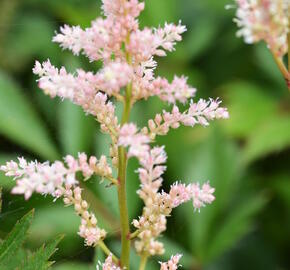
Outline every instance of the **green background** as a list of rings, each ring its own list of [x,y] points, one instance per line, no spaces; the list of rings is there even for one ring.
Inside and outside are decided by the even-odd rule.
[[[164,144],[169,156],[164,188],[168,189],[170,184],[178,180],[186,183],[209,180],[216,189],[216,202],[198,212],[194,212],[191,204],[181,206],[173,212],[173,216],[168,221],[168,230],[161,239],[165,243],[166,253],[162,258],[156,258],[148,265],[148,269],[159,269],[154,261],[165,260],[177,252],[185,254],[182,260],[183,269],[234,270],[245,269],[290,269],[290,118],[289,93],[271,55],[263,42],[254,46],[245,45],[241,39],[236,38],[236,25],[232,22],[235,10],[225,10],[225,4],[231,4],[231,0],[145,0],[146,8],[140,18],[141,26],[157,26],[169,22],[177,22],[181,19],[188,29],[183,40],[167,58],[158,59],[159,65],[156,73],[171,80],[174,74],[188,76],[190,84],[198,88],[197,98],[220,97],[230,113],[230,120],[212,123],[210,127],[181,128],[170,132],[166,137],[158,138],[157,144]],[[101,133],[95,120],[70,103],[47,97],[38,88],[31,70],[36,59],[43,61],[50,57],[52,63],[58,66],[64,65],[71,71],[79,67],[95,72],[101,65],[89,62],[85,57],[76,57],[51,42],[54,32],[63,24],[79,24],[83,27],[89,26],[91,20],[100,15],[100,0],[0,0],[0,162],[20,156],[34,159],[54,161],[69,153],[75,155],[81,150],[94,155],[108,154],[109,138]],[[74,214],[72,208],[64,208],[61,202],[52,203],[52,199],[35,196],[27,202],[20,196],[13,196],[8,193],[14,182],[0,173],[0,184],[3,188],[3,208],[0,214],[0,236],[4,238],[19,218],[31,208],[36,208],[35,215],[25,248],[33,250],[62,232],[66,235],[54,257],[55,263],[52,269],[63,270],[95,269],[95,262],[104,258],[100,251],[83,246],[83,241],[77,235],[79,220]],[[109,231],[107,243],[115,252],[119,253],[117,197],[113,189],[108,189],[95,178],[88,182],[91,194],[97,194],[97,199],[89,200],[98,215],[99,223]],[[133,110],[132,120],[140,126],[162,109],[171,108],[153,97],[147,102],[139,102]],[[135,217],[141,213],[142,205],[135,192],[139,184],[137,176],[134,172],[138,164],[133,159],[128,166],[130,170],[128,184],[130,218]],[[132,270],[137,269],[139,259],[132,253]]]

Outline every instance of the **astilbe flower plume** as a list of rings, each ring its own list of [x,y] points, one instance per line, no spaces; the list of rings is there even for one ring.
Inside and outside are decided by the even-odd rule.
[[[237,34],[244,37],[246,43],[252,43],[264,40],[268,45],[277,55],[282,56],[286,53],[288,48],[287,35],[289,31],[288,12],[290,2],[287,0],[237,0],[238,7],[235,21],[241,29],[239,30]]]
[[[175,50],[176,43],[181,40],[186,27],[180,24],[165,23],[164,27],[140,29],[137,18],[145,5],[137,0],[102,0],[102,9],[105,18],[98,18],[92,22],[90,27],[83,29],[78,26],[63,26],[52,40],[57,43],[64,49],[70,49],[75,55],[84,54],[91,61],[101,60],[104,66],[97,72],[90,72],[79,69],[73,74],[68,73],[64,67],[56,68],[48,60],[43,63],[36,62],[33,71],[38,77],[39,87],[52,98],[68,99],[82,107],[85,112],[94,116],[99,123],[102,131],[111,137],[110,150],[111,168],[108,157],[102,156],[99,160],[94,156],[89,158],[83,153],[76,158],[69,155],[64,158],[64,162],[58,161],[51,163],[28,162],[21,157],[18,162],[11,161],[0,167],[7,175],[16,178],[16,186],[12,189],[12,193],[24,195],[27,200],[33,193],[50,194],[56,199],[62,197],[65,205],[73,205],[76,213],[81,217],[81,223],[78,234],[85,239],[85,244],[89,246],[99,245],[108,256],[105,262],[100,265],[104,270],[121,269],[129,269],[130,241],[135,238],[135,247],[143,262],[150,256],[163,254],[165,248],[158,238],[166,229],[166,223],[174,208],[191,200],[194,209],[199,211],[202,207],[214,201],[214,189],[206,182],[202,184],[196,183],[185,185],[178,181],[173,184],[168,192],[162,189],[163,175],[166,169],[165,165],[167,158],[164,146],[151,146],[157,136],[166,134],[172,129],[176,129],[182,125],[194,127],[197,123],[206,127],[213,119],[227,119],[229,115],[227,109],[222,107],[220,99],[215,99],[192,101],[197,90],[189,85],[185,76],[174,76],[173,82],[161,77],[155,77],[154,72],[157,66],[154,56],[162,57]],[[116,186],[118,191],[121,225],[122,254],[120,259],[110,252],[103,242],[107,232],[98,227],[95,215],[89,211],[89,203],[83,198],[77,174],[81,173],[85,180],[96,174],[112,183],[108,187]],[[126,200],[126,166],[128,158],[137,158],[140,165],[137,171],[140,181],[140,187],[137,193],[145,204],[141,216],[131,221],[135,231],[130,233]],[[146,99],[155,96],[172,105],[172,110],[164,111],[148,121],[148,125],[139,129],[135,123],[129,123],[130,108],[139,100]],[[181,255],[175,255],[166,263],[161,263],[161,270],[177,269]],[[121,122],[116,116],[114,100],[124,103],[124,109]],[[185,111],[179,111],[178,103],[185,105],[190,101]],[[115,179],[115,169],[119,175]]]
[[[145,205],[142,216],[137,219],[133,220],[133,224],[139,232],[138,237],[139,239],[135,242],[135,246],[138,253],[143,254],[155,255],[164,253],[163,244],[155,240],[162,232],[166,230],[166,217],[170,216],[172,209],[188,201],[192,200],[195,209],[199,209],[207,203],[211,203],[214,199],[213,192],[215,190],[205,183],[200,190],[199,184],[191,184],[187,186],[183,184],[176,183],[172,185],[169,193],[159,191],[163,182],[162,175],[166,171],[166,166],[162,165],[166,162],[167,157],[163,147],[155,147],[151,150],[146,143],[149,139],[140,141],[142,142],[135,145],[135,137],[142,137],[146,138],[146,136],[141,134],[135,134],[136,128],[133,124],[122,126],[120,133],[119,143],[129,147],[129,153],[135,156],[139,159],[141,166],[138,171],[141,184],[140,188],[137,192],[140,197],[144,202]],[[129,130],[134,131],[129,139],[128,133],[125,134],[125,139],[122,135],[124,130]]]
[[[245,42],[251,44],[261,41],[265,42],[273,55],[276,62],[280,70],[286,81],[289,91],[290,89],[290,70],[286,68],[283,62],[283,57],[288,51],[290,40],[289,35],[290,21],[289,23],[290,0],[235,0],[237,7],[236,17],[234,20],[240,28],[236,35],[244,38]]]
[[[81,196],[81,190],[78,186],[79,182],[76,178],[76,173],[81,172],[86,179],[91,177],[94,174],[98,175],[104,178],[112,179],[112,169],[108,164],[105,156],[101,156],[100,160],[93,156],[88,160],[86,154],[80,153],[77,160],[69,155],[64,158],[65,162],[57,161],[52,164],[47,162],[43,163],[33,162],[27,162],[24,158],[20,158],[18,163],[11,161],[0,167],[1,170],[5,172],[7,176],[13,176],[16,181],[16,185],[12,190],[12,194],[24,194],[25,199],[29,199],[33,192],[45,195],[50,194],[56,199],[62,197],[65,205],[74,205],[75,211],[81,218],[81,224],[79,230],[79,235],[85,239],[86,245],[91,246],[96,244],[105,237],[106,233],[104,230],[97,227],[97,219],[93,213],[88,212],[88,204]]]

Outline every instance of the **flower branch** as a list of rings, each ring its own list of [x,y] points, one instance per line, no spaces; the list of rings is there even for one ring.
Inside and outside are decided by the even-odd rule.
[[[207,182],[202,184],[194,183],[187,185],[177,182],[166,192],[162,190],[163,174],[166,169],[167,156],[164,147],[152,147],[151,144],[157,135],[166,135],[171,128],[177,128],[182,125],[191,126],[198,124],[208,126],[213,119],[227,119],[229,115],[227,109],[220,106],[221,101],[216,99],[192,101],[197,90],[188,84],[185,76],[175,77],[172,82],[160,77],[155,77],[154,73],[157,63],[154,59],[155,56],[162,57],[175,50],[176,43],[182,40],[182,35],[187,29],[181,24],[165,23],[163,27],[139,29],[138,17],[146,4],[137,0],[102,0],[102,7],[104,18],[98,18],[92,22],[90,27],[83,29],[78,26],[63,26],[52,40],[57,43],[64,49],[70,49],[75,55],[84,54],[91,61],[102,61],[103,66],[97,73],[89,72],[79,69],[73,74],[68,73],[64,67],[60,68],[54,67],[49,60],[41,64],[36,62],[33,72],[39,77],[38,82],[40,88],[49,96],[69,100],[82,107],[85,112],[94,116],[100,124],[101,131],[110,136],[110,162],[104,155],[99,159],[81,154],[76,158],[66,155],[64,162],[58,161],[51,163],[26,162],[22,157],[17,164],[13,160],[0,168],[8,175],[16,178],[16,185],[11,192],[15,194],[23,194],[26,200],[34,193],[51,194],[55,199],[63,197],[65,205],[73,205],[76,213],[82,218],[78,234],[83,237],[87,246],[99,246],[107,256],[105,262],[100,264],[103,270],[130,270],[130,243],[134,240],[134,246],[141,259],[140,270],[144,270],[150,256],[163,254],[165,249],[159,238],[166,229],[167,218],[171,215],[173,209],[183,203],[191,201],[194,209],[198,210],[214,201],[214,189]],[[121,247],[120,260],[115,256],[104,243],[106,232],[98,227],[95,215],[89,211],[89,204],[82,197],[82,185],[75,177],[80,172],[86,180],[95,175],[108,180],[112,186],[117,188],[120,215]],[[140,187],[137,192],[144,205],[141,216],[131,221],[136,230],[130,234],[126,188],[128,158],[138,158],[140,166],[137,171],[140,181]],[[148,127],[138,128],[136,124],[130,122],[130,116],[133,105],[139,100],[146,99],[155,95],[163,101],[174,105],[171,112],[164,111],[148,122]],[[161,270],[177,269],[181,255],[175,255],[167,263],[161,263]],[[120,123],[116,115],[114,100],[123,103],[123,111]],[[176,103],[186,104],[190,100],[188,111],[180,112]],[[117,179],[113,175],[113,168],[117,170]]]
[[[271,52],[278,67],[286,82],[288,88],[290,91],[290,69],[289,58],[288,56],[288,70],[283,61],[283,57],[287,52],[289,57],[289,45],[290,47],[289,35],[289,0],[271,0],[273,1],[261,0],[254,1],[250,0],[236,0],[237,6],[237,11],[235,21],[240,28],[236,35],[243,37],[246,43],[250,44],[262,41],[266,43]]]

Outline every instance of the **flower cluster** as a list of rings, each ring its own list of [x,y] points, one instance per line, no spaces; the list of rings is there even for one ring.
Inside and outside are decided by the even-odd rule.
[[[119,136],[118,144],[125,147],[129,146],[128,155],[128,157],[133,157],[131,156],[140,157],[146,155],[149,149],[149,145],[148,144],[150,141],[149,137],[140,133],[138,133],[138,130],[135,124],[132,123],[123,125],[120,131]]]
[[[108,164],[105,156],[102,156],[99,161],[98,159],[92,155],[88,161],[86,154],[80,153],[77,159],[69,155],[64,158],[65,162],[57,161],[52,164],[47,162],[43,163],[36,162],[28,162],[23,158],[18,158],[19,162],[11,161],[7,162],[6,165],[1,166],[0,169],[5,172],[6,176],[13,176],[16,181],[16,186],[12,189],[12,193],[17,194],[24,194],[25,199],[29,199],[33,192],[44,194],[49,194],[57,198],[62,194],[61,189],[65,186],[74,186],[78,185],[78,181],[76,178],[76,173],[81,171],[85,178],[89,178],[94,174],[110,179],[112,178],[112,169]]]
[[[74,208],[77,215],[81,217],[81,223],[78,234],[85,239],[85,244],[89,246],[94,246],[98,244],[102,240],[105,238],[106,234],[105,230],[101,229],[97,226],[97,220],[94,214],[88,211],[88,203],[82,199],[81,194],[81,190],[78,186],[72,189],[68,186],[62,191],[65,205],[74,205]]]
[[[161,263],[161,267],[160,270],[176,270],[178,267],[179,262],[182,256],[179,254],[176,255],[171,257],[171,258],[168,262],[164,263]]]
[[[112,258],[112,254],[110,254],[106,259],[104,263],[102,265],[101,263],[102,269],[103,270],[121,270],[121,268],[114,263]],[[99,270],[99,268],[97,265],[97,270]]]
[[[163,147],[154,147],[152,150],[147,143],[150,141],[149,137],[137,132],[137,127],[133,124],[125,125],[121,128],[119,140],[119,144],[125,146],[129,146],[129,153],[139,159],[141,166],[138,170],[141,187],[137,192],[140,197],[144,202],[143,215],[137,219],[133,220],[133,224],[138,231],[138,240],[135,241],[135,246],[138,253],[152,256],[158,254],[163,254],[164,251],[163,244],[155,240],[162,232],[166,230],[166,217],[170,215],[173,209],[183,203],[192,200],[195,209],[199,209],[206,204],[211,202],[215,199],[213,195],[214,189],[210,187],[207,183],[200,188],[198,183],[187,185],[176,183],[171,186],[169,193],[159,191],[163,182],[162,175],[167,168],[163,165],[168,159]]]
[[[149,135],[150,138],[153,139],[158,135],[166,135],[169,131],[170,128],[176,129],[176,128],[180,127],[180,124],[193,127],[194,125],[199,124],[203,126],[208,126],[210,121],[216,119],[225,119],[229,118],[229,115],[227,109],[220,106],[221,101],[211,99],[208,101],[201,99],[196,103],[191,102],[190,106],[188,110],[182,113],[180,112],[178,107],[174,106],[171,113],[165,111],[161,114],[157,114],[154,119],[150,119],[148,122],[148,127],[143,128],[142,131],[145,134]]]
[[[287,35],[289,32],[288,10],[290,5],[289,0],[237,0],[238,7],[235,20],[238,26],[241,28],[238,32],[238,36],[243,36],[246,43],[254,43],[263,40],[267,43],[269,47],[277,56],[281,57],[287,52],[288,48]]]
[[[67,25],[61,28],[61,33],[57,34],[52,40],[60,44],[62,48],[71,50],[77,55],[82,52],[89,57],[91,61],[102,60],[104,64],[104,68],[96,74],[88,73],[79,70],[77,76],[67,73],[64,67],[59,70],[51,65],[49,61],[44,63],[43,66],[37,62],[34,69],[34,73],[40,76],[39,85],[46,93],[53,97],[57,95],[63,98],[68,98],[84,108],[86,112],[96,115],[94,98],[97,91],[101,91],[110,96],[114,96],[118,99],[122,98],[120,94],[121,88],[131,82],[134,90],[132,94],[132,102],[155,95],[159,96],[163,100],[173,103],[177,101],[185,103],[187,98],[193,97],[196,90],[187,85],[186,78],[182,77],[181,78],[175,77],[171,84],[164,78],[154,78],[154,70],[156,66],[156,62],[151,58],[155,55],[160,56],[165,56],[167,51],[173,51],[176,42],[181,40],[181,34],[187,30],[181,23],[177,25],[166,23],[163,28],[153,29],[146,28],[140,31],[136,18],[144,7],[144,3],[138,3],[138,1],[125,1],[126,5],[121,1],[103,1],[103,8],[106,19],[99,18],[93,22],[91,27],[83,30],[78,26],[69,27]],[[122,49],[124,42],[126,45],[126,52]],[[130,66],[127,62],[128,55],[130,55]]]
[[[184,76],[180,77],[174,76],[174,78],[171,84],[164,78],[159,77],[154,80],[153,82],[154,90],[154,94],[160,97],[163,101],[167,101],[169,103],[173,103],[173,104],[177,101],[181,102],[182,103],[186,103],[188,99],[194,97],[195,93],[196,93],[196,89],[191,87],[187,85],[187,80]]]
[[[110,76],[106,75],[109,72],[105,69],[96,75],[90,72],[86,72],[82,70],[78,70],[76,76],[68,73],[64,67],[59,69],[51,65],[49,60],[42,64],[36,62],[33,72],[40,76],[39,82],[39,87],[43,89],[45,93],[52,97],[58,96],[62,98],[66,98],[78,105],[82,106],[85,111],[86,112],[95,116],[100,123],[102,131],[111,134],[113,138],[119,129],[117,117],[115,115],[115,107],[108,99],[107,95],[98,91],[98,88],[104,88],[105,85],[110,85],[110,90],[107,90],[112,93],[116,87],[116,81],[113,74],[117,74],[119,69],[115,67],[120,63],[115,63],[111,65],[112,70]],[[120,83],[125,83],[125,78]]]
[[[23,194],[27,200],[33,193],[49,194],[56,198],[63,197],[65,205],[74,205],[75,212],[82,218],[78,234],[85,239],[85,244],[91,246],[99,245],[108,256],[105,262],[100,266],[105,270],[114,270],[129,269],[130,240],[136,237],[135,246],[138,253],[144,258],[164,252],[164,246],[157,239],[166,229],[166,220],[174,208],[185,202],[192,201],[194,209],[199,209],[215,199],[213,195],[214,190],[207,182],[201,186],[197,183],[185,185],[178,182],[172,185],[168,193],[162,190],[162,176],[166,169],[165,164],[167,156],[163,147],[150,147],[156,136],[167,134],[171,128],[175,129],[182,125],[191,126],[198,124],[208,126],[210,121],[216,119],[227,119],[229,115],[227,109],[220,106],[221,100],[215,99],[192,101],[197,90],[188,84],[187,78],[174,76],[172,83],[161,77],[155,77],[154,72],[157,66],[154,56],[162,57],[175,49],[176,43],[182,39],[181,35],[187,30],[182,24],[165,23],[164,27],[140,29],[137,17],[144,8],[144,3],[137,0],[102,0],[102,10],[105,17],[95,19],[88,28],[84,29],[78,26],[63,26],[52,40],[57,43],[64,49],[70,49],[75,55],[84,54],[91,61],[101,61],[103,65],[98,72],[89,72],[79,69],[73,74],[68,73],[64,67],[58,68],[53,66],[49,60],[43,63],[36,62],[33,72],[38,76],[39,87],[49,96],[70,100],[83,108],[86,113],[93,115],[100,124],[101,130],[111,136],[110,153],[111,161],[118,174],[117,180],[113,176],[113,169],[108,165],[107,158],[103,156],[98,160],[94,157],[87,158],[86,154],[79,154],[77,160],[71,156],[65,157],[64,162],[57,161],[51,164],[47,163],[29,162],[21,158],[18,163],[12,161],[1,167],[7,176],[12,176],[17,179],[13,193]],[[88,204],[82,197],[79,181],[76,175],[80,171],[86,180],[94,174],[108,179],[118,190],[121,224],[122,253],[120,260],[113,254],[109,255],[108,249],[103,241],[107,233],[98,227],[96,217],[89,211]],[[126,201],[126,176],[127,160],[132,157],[137,157],[141,167],[137,170],[140,181],[140,188],[137,192],[144,203],[142,215],[131,222],[137,231],[130,233]],[[146,99],[156,96],[174,107],[170,112],[164,111],[148,121],[148,126],[138,129],[136,125],[129,122],[130,110],[139,99]],[[175,255],[166,263],[161,263],[161,270],[176,270],[181,256]],[[121,122],[116,116],[114,101],[123,102],[124,108]],[[188,107],[184,112],[180,111],[177,102]],[[244,20],[239,16],[241,26]]]
[[[79,229],[79,235],[85,239],[85,243],[90,246],[95,245],[106,236],[106,232],[105,231],[97,227],[97,220],[93,213],[88,212],[88,204],[81,196],[81,190],[78,185],[78,181],[76,178],[76,173],[81,172],[86,179],[95,174],[105,178],[112,179],[112,169],[108,164],[105,156],[102,156],[99,161],[98,159],[92,155],[88,161],[86,154],[80,153],[77,159],[69,155],[64,158],[65,162],[57,161],[50,165],[48,162],[43,163],[33,162],[28,162],[23,158],[19,158],[19,162],[11,161],[0,167],[1,170],[5,172],[7,176],[13,176],[16,180],[16,186],[12,189],[12,193],[17,194],[24,194],[25,199],[29,199],[33,192],[39,193],[45,195],[49,194],[56,199],[62,197],[64,201],[65,205],[73,205],[76,212],[81,218],[81,225]]]
[[[128,33],[138,29],[138,22],[136,19],[144,8],[144,4],[140,3],[136,0],[125,1],[121,0],[116,0],[112,1],[108,0],[102,0],[103,4],[102,8],[106,17],[105,19],[99,18],[92,22],[92,26],[84,30],[77,26],[70,27],[66,25],[61,28],[61,33],[57,34],[53,39],[53,41],[59,43],[62,48],[72,50],[75,55],[79,55],[81,51],[92,61],[101,60],[105,62],[110,60],[113,52],[119,53],[115,56],[124,56],[122,49],[122,43],[126,40]]]
[[[179,265],[179,262],[182,256],[183,255],[178,254],[176,255],[171,257],[171,259],[167,262],[160,262],[160,270],[177,270]],[[112,254],[110,254],[106,259],[104,263],[100,263],[97,266],[97,270],[99,270],[99,265],[103,268],[101,269],[103,270],[122,270],[121,268],[114,263],[112,258]]]

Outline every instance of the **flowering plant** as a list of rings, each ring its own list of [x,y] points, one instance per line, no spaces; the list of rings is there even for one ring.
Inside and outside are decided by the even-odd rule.
[[[274,58],[274,59],[286,82],[289,90],[290,90],[290,59],[289,61],[290,53],[289,49],[290,47],[289,16],[290,8],[290,0],[235,0],[238,6],[235,21],[240,28],[236,35],[244,37],[245,42],[250,44],[258,42],[262,40],[265,41]],[[288,71],[283,62],[283,57],[288,51]]]
[[[220,106],[221,102],[217,99],[193,101],[196,90],[187,84],[187,77],[175,77],[171,83],[165,78],[153,76],[156,65],[155,56],[162,57],[174,50],[176,42],[181,40],[181,34],[187,30],[180,22],[176,25],[166,23],[164,27],[140,29],[137,18],[144,7],[144,3],[137,0],[103,0],[102,8],[105,18],[98,18],[92,22],[91,27],[82,30],[79,26],[70,27],[65,25],[53,39],[64,49],[70,49],[75,55],[84,54],[92,61],[102,61],[103,67],[96,73],[79,70],[74,74],[68,73],[64,67],[59,69],[53,66],[49,60],[43,63],[36,62],[33,72],[39,76],[38,82],[41,89],[51,97],[65,98],[82,107],[87,114],[92,114],[100,124],[100,129],[111,137],[110,157],[102,156],[98,159],[92,155],[89,159],[85,153],[79,153],[78,158],[68,155],[63,160],[52,163],[27,162],[24,158],[19,158],[18,162],[11,161],[0,167],[6,174],[16,179],[16,185],[11,192],[15,194],[24,194],[25,199],[29,199],[33,193],[48,194],[56,199],[62,198],[65,205],[73,205],[76,213],[81,217],[81,223],[78,234],[83,238],[86,246],[99,246],[107,255],[107,259],[102,265],[102,269],[130,269],[130,244],[134,240],[135,249],[141,257],[140,269],[145,269],[147,257],[164,254],[164,245],[157,239],[166,229],[166,220],[174,208],[185,202],[192,201],[194,209],[199,209],[214,200],[214,189],[207,182],[201,185],[197,183],[186,185],[177,182],[173,184],[168,192],[161,190],[162,176],[166,169],[165,164],[167,157],[163,146],[151,146],[157,136],[165,136],[171,129],[176,129],[181,125],[193,127],[198,124],[205,126],[209,125],[209,121],[216,119],[225,119],[229,117],[227,109]],[[90,211],[88,202],[83,199],[78,174],[82,174],[84,181],[96,174],[109,182],[111,188],[116,187],[118,194],[121,229],[121,254],[120,259],[111,252],[104,242],[107,232],[98,226],[96,216]],[[137,170],[140,181],[140,187],[137,193],[144,203],[142,215],[131,222],[135,231],[130,229],[127,206],[126,184],[128,180],[126,176],[127,162],[129,158],[137,158],[141,167]],[[148,121],[148,126],[139,129],[136,124],[129,122],[131,109],[135,103],[142,99],[147,99],[154,95],[173,106],[171,111],[164,111]],[[181,255],[175,255],[166,263],[161,263],[161,269],[177,269]],[[123,103],[123,117],[119,120],[115,114],[114,100]],[[176,104],[179,102],[184,104],[190,99],[189,109],[181,112]]]

